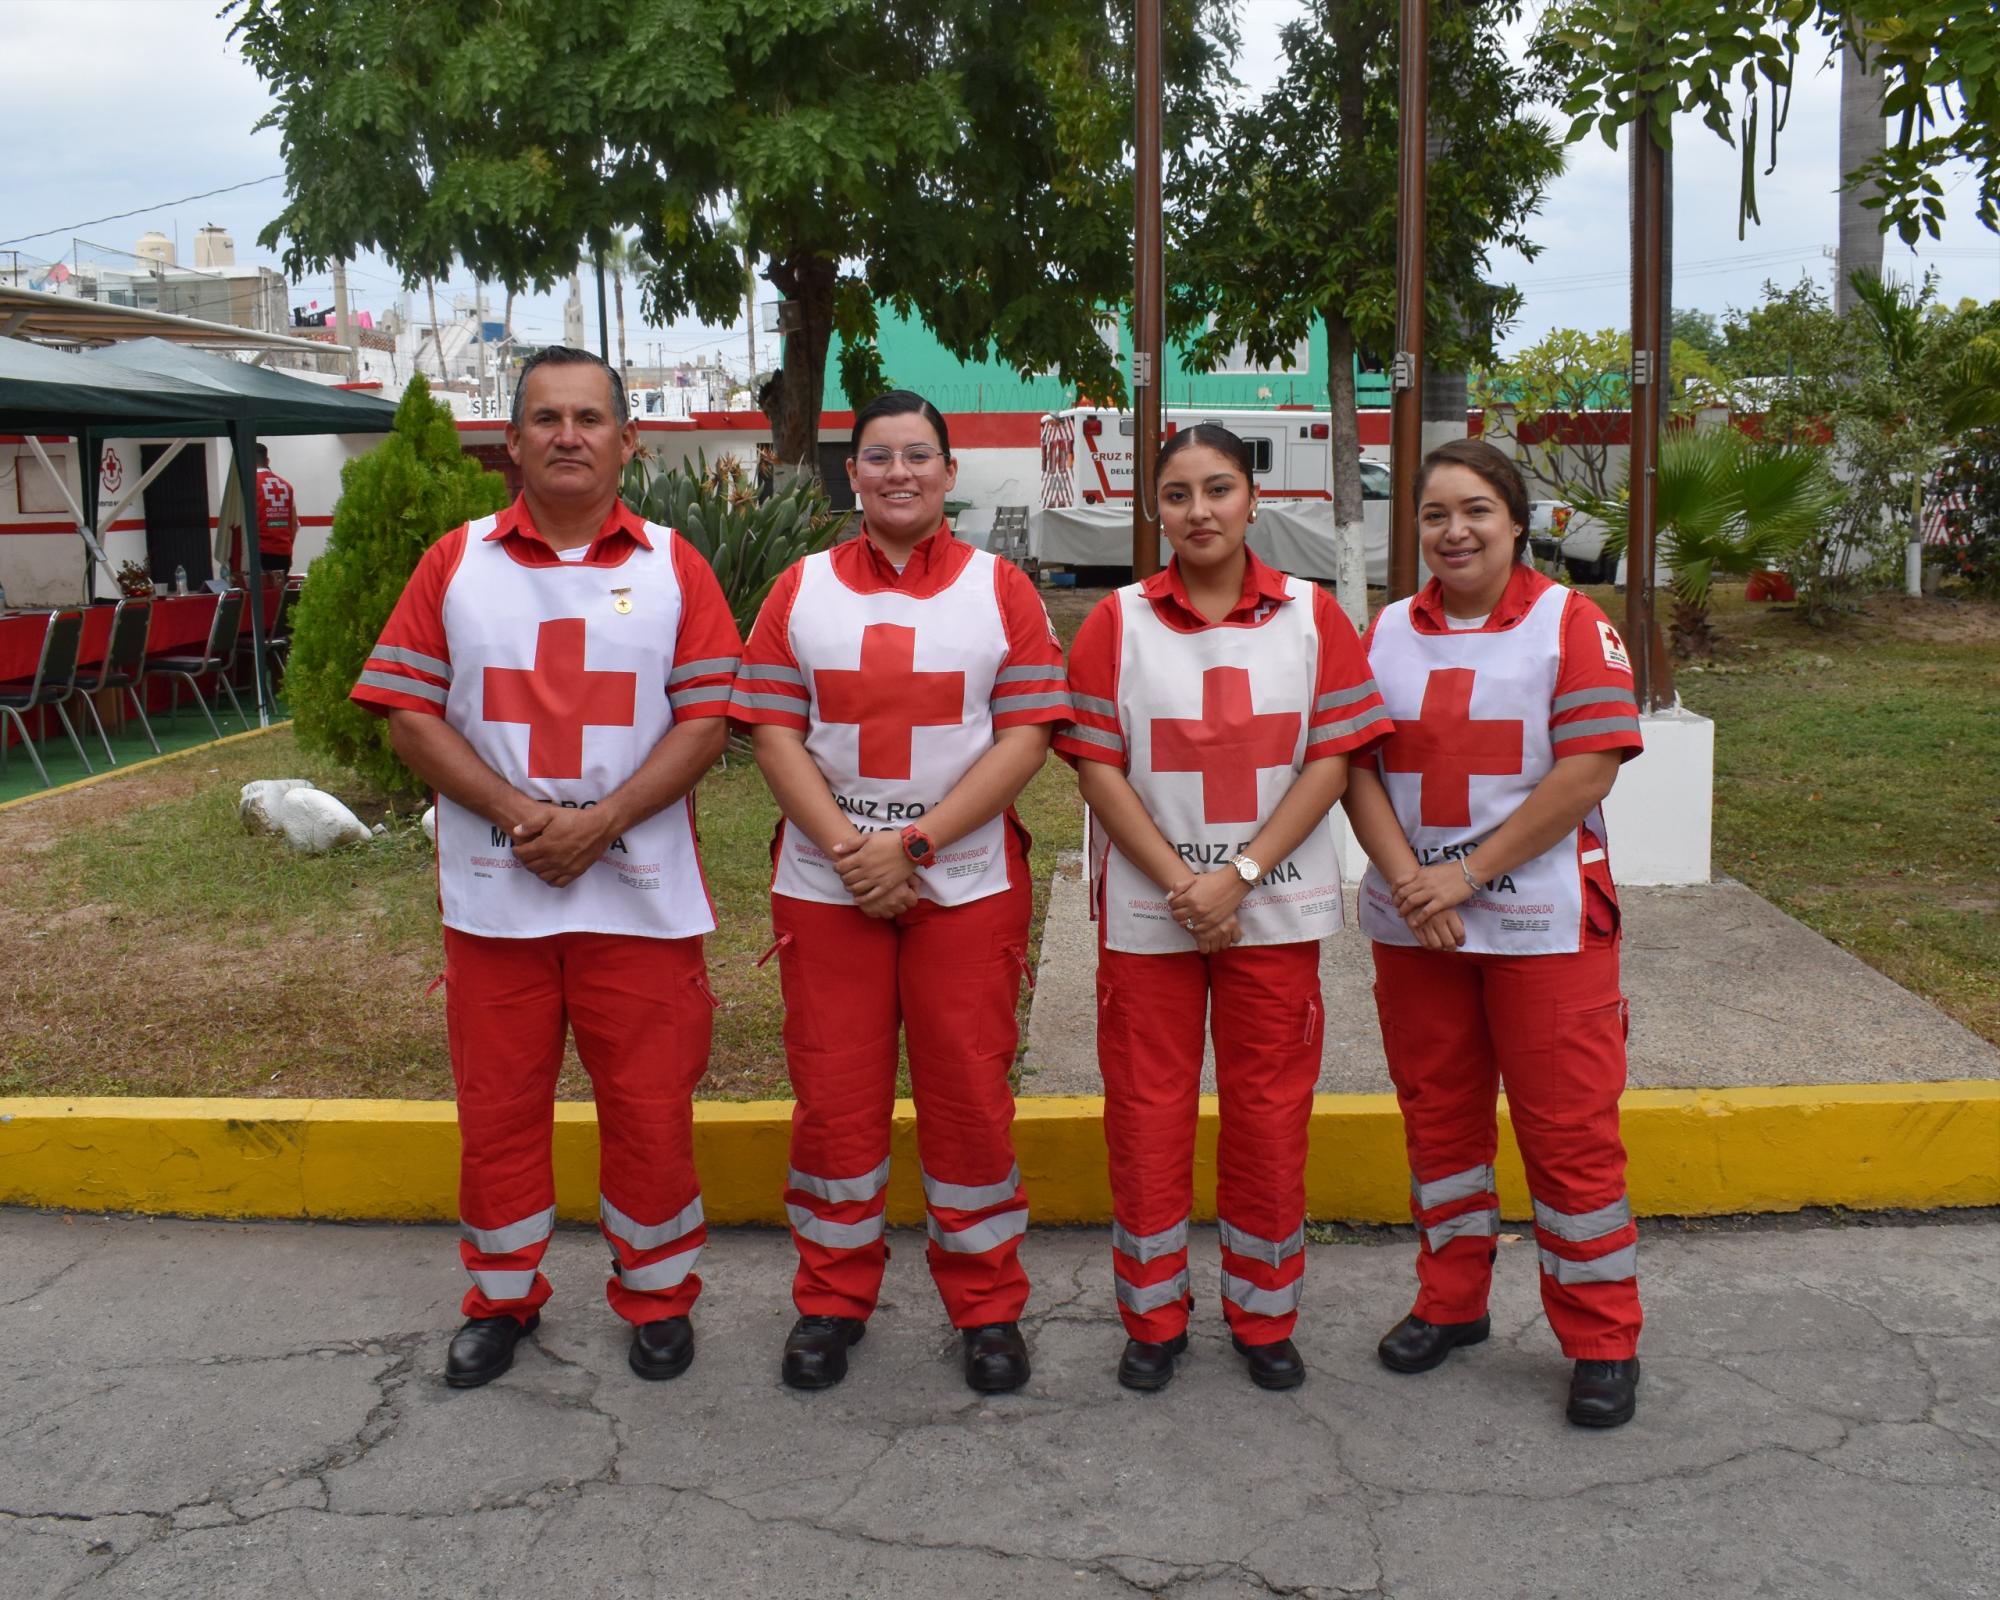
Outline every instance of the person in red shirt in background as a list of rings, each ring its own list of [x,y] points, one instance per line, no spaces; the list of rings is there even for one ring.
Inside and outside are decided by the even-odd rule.
[[[1307,1370],[1291,1338],[1303,1292],[1306,1134],[1323,1048],[1318,941],[1342,926],[1342,885],[1328,815],[1346,783],[1349,761],[1391,730],[1351,624],[1326,592],[1267,567],[1244,543],[1256,506],[1252,456],[1241,438],[1211,423],[1181,429],[1161,450],[1156,475],[1162,528],[1175,553],[1165,571],[1102,600],[1079,630],[1068,665],[1075,719],[1054,744],[1074,766],[1104,848],[1093,850],[1098,927],[1098,1040],[1114,1206],[1113,1279],[1128,1340],[1117,1370],[1121,1385],[1145,1391],[1166,1387],[1189,1338],[1188,1242],[1205,1024],[1213,1031],[1220,1110],[1217,1189],[1224,1315],[1254,1383],[1270,1390],[1297,1386]]]
[[[1370,663],[1397,728],[1373,759],[1356,767],[1344,803],[1370,863],[1361,891],[1362,928],[1372,937],[1384,1047],[1405,1120],[1419,1246],[1416,1305],[1379,1343],[1379,1358],[1395,1372],[1423,1372],[1489,1335],[1487,1304],[1500,1224],[1494,1172],[1497,1094],[1504,1085],[1532,1196],[1544,1311],[1573,1369],[1566,1415],[1578,1426],[1616,1427],[1634,1415],[1639,1374],[1636,1234],[1625,1187],[1617,1102],[1625,1084],[1627,1011],[1619,985],[1620,916],[1599,805],[1642,742],[1627,647],[1597,605],[1522,564],[1530,506],[1519,468],[1484,441],[1457,440],[1427,456],[1416,484],[1421,551],[1434,579],[1415,597],[1384,608],[1366,634]]]
[[[677,532],[645,522],[618,499],[620,475],[638,443],[619,376],[593,353],[550,346],[523,366],[506,439],[524,487],[508,510],[445,534],[420,560],[351,696],[388,717],[396,754],[437,792],[436,839],[446,967],[446,1017],[461,1138],[461,1259],[473,1282],[444,1369],[449,1386],[476,1387],[504,1373],[553,1290],[540,1268],[557,1215],[551,1156],[554,1094],[569,1031],[594,1088],[600,1145],[600,1229],[614,1257],[606,1298],[632,1329],[627,1364],[643,1379],[672,1379],[689,1366],[705,1223],[692,1147],[692,1094],[708,1063],[714,1001],[707,982],[702,937],[716,926],[697,853],[691,791],[722,750],[741,641],[713,570]]]
[[[298,532],[296,497],[292,485],[270,469],[268,448],[260,443],[255,448],[256,465],[255,488],[258,503],[261,567],[264,572],[289,572]]]
[[[772,913],[785,1005],[784,1041],[796,1100],[785,1198],[799,1261],[793,1292],[799,1317],[784,1345],[780,1374],[790,1387],[815,1390],[840,1382],[876,1304],[886,1259],[884,1218],[900,1032],[906,1042],[927,1210],[930,1270],[962,1342],[966,1382],[978,1392],[1012,1391],[1030,1376],[1018,1320],[1030,1289],[1017,1252],[1029,1218],[1011,1142],[1013,1064],[1031,904],[1026,837],[1011,804],[1044,763],[1052,725],[1069,715],[1059,644],[1032,584],[1016,567],[953,537],[942,508],[956,475],[945,419],[921,396],[892,390],[857,414],[848,471],[864,518],[859,536],[798,562],[779,578],[757,618],[737,681],[732,714],[751,726],[755,756],[784,815],[774,845]]]

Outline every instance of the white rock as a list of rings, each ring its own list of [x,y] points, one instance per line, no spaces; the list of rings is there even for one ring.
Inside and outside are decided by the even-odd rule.
[[[278,828],[288,846],[303,853],[320,854],[350,842],[367,842],[372,836],[369,829],[337,798],[323,791],[307,788],[293,790],[285,794],[276,813]]]
[[[289,778],[251,781],[241,788],[239,802],[239,817],[247,831],[270,833],[279,831],[277,815],[282,797],[292,791],[315,788],[311,780]]]
[[[421,825],[427,839],[435,846],[436,840],[436,809],[434,805],[427,808],[421,819]]]

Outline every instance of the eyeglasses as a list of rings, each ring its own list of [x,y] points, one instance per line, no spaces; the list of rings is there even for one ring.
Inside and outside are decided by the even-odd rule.
[[[914,444],[900,449],[878,446],[866,447],[859,451],[856,458],[862,470],[874,474],[886,474],[899,459],[908,470],[921,474],[944,458],[943,451],[932,445]]]

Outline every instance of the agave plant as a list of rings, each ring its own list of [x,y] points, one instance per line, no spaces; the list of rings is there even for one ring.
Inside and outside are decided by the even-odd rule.
[[[712,468],[698,452],[693,472],[678,468],[655,472],[637,455],[627,469],[623,486],[625,500],[650,521],[676,529],[711,564],[741,633],[747,638],[761,605],[780,574],[801,556],[828,547],[840,533],[848,514],[831,511],[822,488],[810,477],[760,501],[756,482],[734,456],[722,455]]]
[[[1716,577],[1740,576],[1779,567],[1816,531],[1838,502],[1839,490],[1816,447],[1754,442],[1732,428],[1671,433],[1662,441],[1657,472],[1658,556],[1671,572],[1674,607],[1671,632],[1676,653],[1684,657],[1712,655],[1715,639],[1707,615]],[[1624,553],[1629,535],[1629,486],[1616,499],[1586,507],[1606,525],[1605,554],[1614,561]]]

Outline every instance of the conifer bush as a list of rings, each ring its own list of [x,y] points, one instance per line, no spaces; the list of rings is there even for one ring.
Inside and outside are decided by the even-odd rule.
[[[285,686],[299,742],[306,750],[327,755],[389,793],[420,797],[426,788],[392,753],[385,720],[353,704],[347,697],[405,585],[425,551],[447,530],[502,509],[509,501],[505,480],[463,453],[451,411],[432,398],[424,378],[413,376],[397,409],[394,429],[372,452],[345,465],[327,552],[312,563],[296,612]]]

